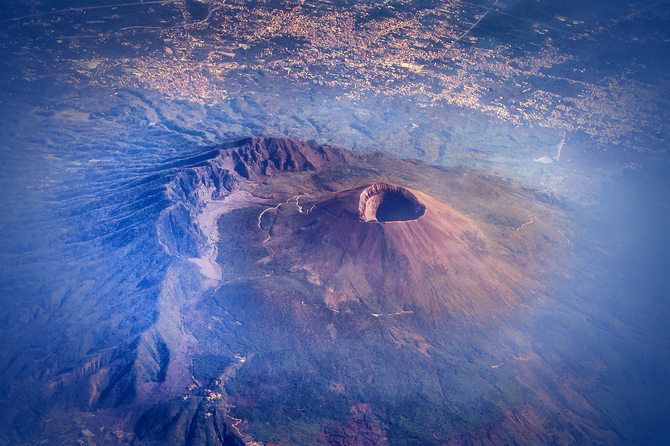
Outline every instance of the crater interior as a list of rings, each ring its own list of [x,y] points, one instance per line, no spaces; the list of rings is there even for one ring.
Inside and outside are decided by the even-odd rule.
[[[385,183],[377,183],[368,187],[361,193],[359,203],[359,211],[361,220],[368,222],[386,222],[415,220],[421,217],[425,212],[425,207],[412,192],[405,188],[398,186]]]

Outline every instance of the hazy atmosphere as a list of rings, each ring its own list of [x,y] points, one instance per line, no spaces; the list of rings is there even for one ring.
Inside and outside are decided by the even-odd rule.
[[[134,2],[10,0],[3,2],[0,27],[0,445],[450,445],[670,445],[670,327],[670,237],[666,228],[670,213],[670,1],[552,1],[544,0],[436,1],[179,0]]]

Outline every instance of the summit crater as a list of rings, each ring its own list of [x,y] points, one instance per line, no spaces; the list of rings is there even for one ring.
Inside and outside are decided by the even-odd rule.
[[[425,206],[417,199],[415,195],[406,188],[385,183],[376,183],[368,187],[361,193],[358,207],[361,220],[368,222],[386,222],[415,220],[421,217],[425,211]]]

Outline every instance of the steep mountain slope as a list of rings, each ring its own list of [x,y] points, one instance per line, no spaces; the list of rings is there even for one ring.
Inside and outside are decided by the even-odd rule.
[[[278,215],[271,228],[272,238],[265,244],[274,256],[287,256],[298,268],[310,270],[316,279],[326,285],[326,305],[333,310],[342,311],[348,302],[365,303],[374,313],[393,313],[405,311],[419,311],[426,320],[435,323],[463,323],[486,319],[501,311],[508,311],[519,305],[538,285],[513,258],[501,254],[502,246],[485,236],[476,223],[448,205],[421,192],[383,183],[377,183],[342,192],[311,205],[303,204],[304,211],[294,215]]]

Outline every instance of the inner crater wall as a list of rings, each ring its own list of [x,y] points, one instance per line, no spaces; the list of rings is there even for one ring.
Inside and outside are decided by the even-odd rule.
[[[425,205],[419,201],[415,195],[407,189],[402,187],[386,183],[377,183],[368,187],[361,193],[358,207],[360,220],[367,222],[380,222],[403,221],[414,220],[420,218],[425,212]]]

